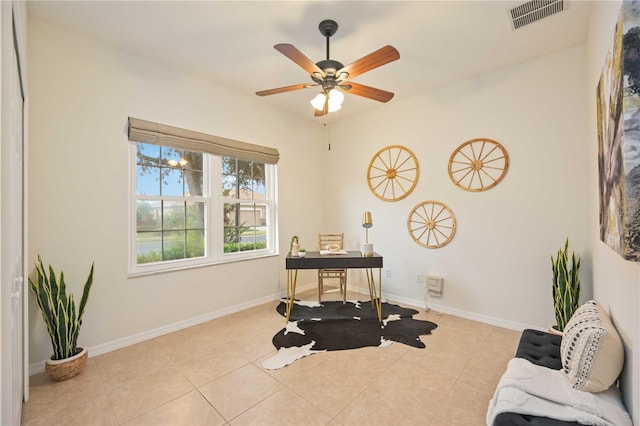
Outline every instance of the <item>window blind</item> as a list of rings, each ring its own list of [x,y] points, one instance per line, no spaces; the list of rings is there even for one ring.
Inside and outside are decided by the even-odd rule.
[[[166,145],[176,148],[199,152],[204,152],[216,155],[233,157],[241,160],[272,164],[276,164],[279,159],[279,153],[277,149],[262,146],[234,140],[153,122],[135,118],[129,116],[128,123],[128,137],[130,141],[143,142],[158,145]]]

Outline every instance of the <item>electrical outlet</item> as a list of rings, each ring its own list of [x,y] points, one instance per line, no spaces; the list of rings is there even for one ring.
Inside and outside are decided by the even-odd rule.
[[[416,274],[416,283],[422,283],[422,273],[418,272]]]
[[[386,278],[391,278],[391,271],[390,269],[386,269],[385,272]]]

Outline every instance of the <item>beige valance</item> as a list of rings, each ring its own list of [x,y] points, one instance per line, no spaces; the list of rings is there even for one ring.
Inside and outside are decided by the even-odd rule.
[[[272,164],[276,164],[279,159],[279,153],[277,149],[257,145],[202,133],[130,117],[129,116],[128,137],[130,141],[142,142],[159,145],[165,145],[185,150],[210,153],[216,155],[233,157],[241,160]]]

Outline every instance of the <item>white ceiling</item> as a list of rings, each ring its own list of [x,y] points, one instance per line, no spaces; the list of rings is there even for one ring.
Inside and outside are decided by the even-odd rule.
[[[312,120],[313,110],[309,102],[318,89],[308,89],[263,97],[255,96],[256,91],[312,81],[305,71],[272,47],[278,43],[291,43],[315,62],[325,59],[325,39],[317,29],[322,19],[334,19],[340,27],[331,40],[331,58],[346,65],[387,44],[394,46],[400,53],[400,59],[356,77],[352,81],[393,92],[396,96],[389,102],[396,102],[426,91],[586,42],[591,3],[584,1],[565,1],[565,11],[514,31],[507,10],[523,2],[479,1],[69,1],[28,1],[29,16],[49,20],[104,41],[116,47],[198,76]],[[330,118],[335,121],[372,108],[384,108],[385,104],[353,95],[347,95],[342,109]]]

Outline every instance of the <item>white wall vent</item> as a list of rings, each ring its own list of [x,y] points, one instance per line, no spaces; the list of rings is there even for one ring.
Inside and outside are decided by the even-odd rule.
[[[552,15],[564,11],[564,0],[531,0],[509,10],[512,22],[513,28],[515,30]]]

